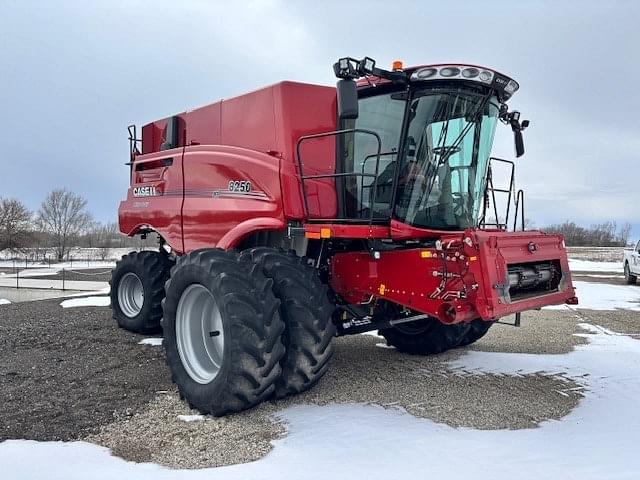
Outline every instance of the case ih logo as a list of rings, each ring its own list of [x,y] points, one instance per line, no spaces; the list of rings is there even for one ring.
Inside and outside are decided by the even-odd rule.
[[[133,190],[133,196],[136,197],[141,197],[156,196],[157,194],[156,187],[154,186],[147,186],[143,187],[135,187]]]

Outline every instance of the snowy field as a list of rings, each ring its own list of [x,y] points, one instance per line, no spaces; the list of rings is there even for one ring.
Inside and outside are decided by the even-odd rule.
[[[113,455],[109,449],[86,442],[40,442],[29,440],[8,440],[0,443],[0,463],[4,478],[20,480],[79,479],[193,480],[204,479],[333,479],[366,477],[370,479],[427,478],[469,479],[474,478],[508,479],[572,478],[579,479],[639,479],[640,475],[636,447],[640,442],[640,417],[637,413],[640,392],[640,313],[637,317],[637,331],[621,334],[589,322],[589,311],[617,311],[640,312],[640,286],[600,283],[620,279],[620,262],[571,259],[572,271],[585,272],[599,282],[574,281],[580,302],[578,306],[546,307],[560,315],[580,318],[581,333],[575,333],[588,341],[565,354],[512,353],[469,350],[447,362],[448,368],[470,378],[492,375],[518,377],[530,374],[560,375],[576,383],[584,396],[569,414],[557,420],[545,420],[536,428],[485,430],[463,427],[458,428],[411,415],[401,408],[386,408],[372,404],[295,405],[275,413],[286,424],[287,436],[273,441],[273,450],[260,460],[231,466],[193,470],[174,470],[156,464],[130,462]],[[77,309],[109,306],[108,289],[61,300],[61,307]],[[139,348],[161,347],[161,338],[142,338]],[[197,415],[179,415],[184,425],[205,421],[204,417]],[[486,404],[487,409],[501,408],[494,404]]]
[[[69,271],[80,271],[88,269],[112,269],[115,265],[115,261],[92,261],[88,263],[84,262],[79,263],[63,262],[50,266],[44,265],[35,267],[29,263],[29,268],[20,270],[18,275],[20,278],[39,277],[59,274],[63,269]],[[8,272],[0,272],[0,278],[15,278],[17,273],[10,271]],[[13,269],[13,261],[0,261],[0,267]],[[21,268],[20,263],[17,268]]]
[[[568,257],[583,260],[588,260],[600,262],[616,262],[621,260],[623,255],[624,247],[567,247]]]
[[[72,263],[90,260],[92,262],[99,262],[112,261],[120,258],[127,253],[137,249],[134,247],[123,247],[105,249],[97,248],[74,247],[70,249],[68,256]],[[12,260],[15,258],[28,258],[29,263],[36,261],[43,264],[48,264],[49,260],[55,259],[55,250],[51,248],[44,249],[27,249],[23,252],[16,252],[5,250],[0,252],[0,266],[5,266],[4,262],[13,264]]]
[[[619,309],[636,311],[640,311],[640,287],[633,285],[612,285],[604,283],[594,283],[582,281],[573,281],[579,301],[578,306],[560,305],[545,307],[545,309],[568,310],[588,309],[593,310],[614,310]],[[640,325],[640,317],[638,320]]]
[[[583,260],[570,258],[569,261],[569,265],[572,272],[612,272],[622,274],[623,272],[623,265],[622,260],[616,262],[604,261]]]
[[[12,479],[134,479],[138,480],[255,479],[296,479],[359,478],[364,475],[370,479],[411,478],[452,478],[530,479],[551,478],[601,479],[638,479],[640,475],[635,445],[640,442],[640,417],[637,413],[637,402],[640,397],[640,342],[593,325],[583,323],[584,335],[590,342],[565,355],[540,355],[476,352],[470,351],[452,363],[450,367],[477,374],[520,375],[537,372],[560,372],[574,379],[586,388],[585,396],[576,409],[560,421],[546,421],[538,428],[518,430],[479,430],[467,428],[455,428],[414,417],[400,410],[371,405],[296,406],[278,414],[287,424],[288,436],[275,442],[273,451],[257,462],[213,469],[189,470],[171,470],[156,465],[127,462],[111,455],[108,449],[83,442],[42,442],[11,440],[0,443],[0,464]],[[463,451],[467,453],[464,462],[459,461]]]

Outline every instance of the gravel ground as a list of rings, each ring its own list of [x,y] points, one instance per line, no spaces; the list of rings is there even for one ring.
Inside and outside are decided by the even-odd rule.
[[[516,376],[490,375],[475,375],[447,367],[447,362],[458,357],[465,349],[429,357],[410,356],[382,347],[384,339],[367,334],[335,339],[336,352],[329,372],[311,391],[282,401],[268,402],[251,411],[222,418],[205,417],[202,422],[184,423],[176,416],[195,414],[178,397],[174,390],[158,396],[146,411],[104,426],[98,434],[89,436],[86,440],[111,448],[115,454],[128,460],[159,463],[173,468],[197,468],[226,465],[255,460],[271,450],[271,441],[283,435],[283,426],[277,420],[277,412],[295,404],[374,403],[390,408],[402,408],[414,415],[456,427],[470,427],[482,429],[515,429],[536,427],[542,421],[561,418],[573,409],[581,397],[580,386],[572,380],[558,376],[540,374]],[[520,329],[497,324],[488,335],[474,346],[475,350],[535,353],[565,353],[584,340],[573,335],[577,321],[565,312],[536,312]],[[558,336],[558,340],[548,344],[549,336]]]
[[[246,412],[221,418],[197,416],[202,419],[187,422],[180,419],[178,415],[197,415],[198,411],[192,411],[179,397],[175,390],[158,395],[143,412],[104,426],[98,434],[87,436],[84,440],[111,448],[114,454],[127,460],[139,462],[152,462],[175,468],[199,468],[229,465],[257,460],[267,454],[272,448],[272,441],[285,435],[287,427],[274,416],[278,409],[272,401]]]
[[[108,308],[63,309],[59,305],[60,299],[0,306],[0,351],[4,353],[0,366],[0,440],[20,438],[39,440],[74,440],[96,431],[103,425],[146,409],[148,403],[154,399],[157,391],[173,388],[164,364],[162,350],[137,345],[140,337],[115,328]]]
[[[251,411],[222,418],[205,417],[202,421],[185,423],[177,416],[195,414],[178,397],[165,367],[162,348],[137,345],[141,337],[116,328],[107,307],[61,309],[58,301],[48,300],[0,307],[0,349],[5,353],[0,368],[0,426],[0,439],[70,440],[85,439],[111,448],[116,455],[139,462],[151,461],[172,467],[196,468],[250,461],[261,457],[272,448],[271,441],[285,434],[285,426],[278,421],[277,412],[289,406],[302,403],[324,404],[361,402],[406,409],[411,414],[450,425],[487,429],[535,428],[543,420],[561,418],[573,409],[581,397],[578,384],[571,379],[543,374],[517,376],[477,375],[449,368],[448,362],[463,353],[464,349],[430,357],[408,356],[383,347],[383,339],[368,334],[335,339],[336,353],[329,372],[316,387],[309,392],[278,402],[269,402]],[[633,315],[626,312],[589,312],[577,316],[569,311],[540,311],[523,315],[523,328],[496,324],[487,336],[471,347],[476,350],[558,354],[567,352],[585,340],[572,335],[577,323],[586,320],[622,331],[633,328]]]
[[[610,273],[602,273],[604,272],[596,273],[585,274],[582,272],[578,273],[572,273],[572,277],[573,281],[582,281],[587,282],[608,284],[617,285],[628,285],[623,274],[618,275]],[[602,276],[598,277],[592,275],[607,275],[606,277]]]
[[[69,270],[65,269],[64,276],[65,280],[78,281],[103,281],[108,282],[111,277],[111,268],[98,268],[96,269],[87,269]],[[58,274],[34,277],[32,278],[61,280],[63,277],[62,270]]]
[[[640,312],[629,311],[625,310],[609,311],[602,311],[580,310],[577,313],[583,322],[601,326],[606,328],[614,332],[627,335],[635,339],[640,340]]]
[[[42,289],[20,288],[18,289],[10,287],[0,287],[0,297],[8,300],[14,303],[17,302],[24,302],[36,300],[41,300],[55,298],[59,298],[80,293],[83,293],[73,290],[66,290]]]
[[[204,417],[185,423],[179,416],[197,414],[181,401],[169,377],[162,348],[137,344],[143,337],[117,329],[108,308],[96,307],[61,309],[59,299],[0,306],[0,349],[3,353],[0,374],[0,440],[21,438],[39,440],[85,440],[112,448],[113,454],[136,462],[153,462],[176,468],[196,468],[226,465],[256,460],[272,450],[272,441],[286,434],[286,427],[278,418],[278,411],[296,404],[373,403],[390,408],[401,408],[414,415],[452,426],[485,429],[511,429],[534,428],[545,420],[562,418],[576,406],[582,395],[578,382],[560,375],[479,375],[451,368],[449,362],[465,352],[465,348],[430,357],[409,356],[385,347],[384,339],[367,334],[335,339],[335,354],[330,371],[310,392],[277,402],[268,402],[248,412],[222,418]],[[466,349],[485,351],[539,354],[562,354],[587,341],[574,335],[580,322],[592,323],[640,339],[640,313],[627,311],[545,310],[523,314],[521,329],[497,323],[484,338]],[[594,277],[575,278],[580,280],[603,281]],[[618,279],[605,279],[606,283],[618,283]]]

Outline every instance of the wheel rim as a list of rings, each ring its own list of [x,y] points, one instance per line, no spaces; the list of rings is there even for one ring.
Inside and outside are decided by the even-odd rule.
[[[142,283],[140,279],[135,273],[129,272],[123,276],[118,286],[118,301],[121,311],[128,317],[132,318],[138,315],[142,309],[144,301],[144,291]]]
[[[213,296],[207,288],[200,284],[192,284],[182,294],[178,303],[176,318],[176,333],[178,352],[186,372],[196,382],[202,384],[210,383],[218,374],[222,366],[224,346],[224,333],[221,313]]]

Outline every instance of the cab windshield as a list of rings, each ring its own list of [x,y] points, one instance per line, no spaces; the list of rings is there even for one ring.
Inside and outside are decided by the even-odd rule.
[[[382,132],[382,152],[376,180],[363,178],[358,186],[360,212],[368,214],[373,208],[374,218],[389,217],[391,213],[399,221],[423,228],[454,230],[476,226],[482,204],[487,168],[499,110],[497,98],[465,88],[431,88],[414,92],[410,98],[405,141],[401,158],[397,158],[402,113],[407,102],[400,95],[392,94],[362,99],[360,114],[355,127]],[[353,152],[364,172],[374,171],[376,144],[363,136],[360,140],[356,139]]]
[[[414,96],[410,109],[410,121],[407,133],[405,153],[400,163],[394,212],[397,219],[406,223],[420,227],[442,229],[459,229],[476,226],[480,209],[483,199],[484,183],[499,110],[497,103],[484,96],[461,90],[439,91],[428,90]]]

